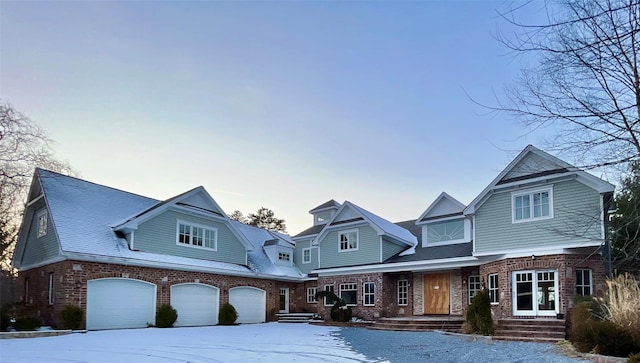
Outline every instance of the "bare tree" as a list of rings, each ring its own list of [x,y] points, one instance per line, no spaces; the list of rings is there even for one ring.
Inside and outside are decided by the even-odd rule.
[[[2,240],[0,244],[0,270],[11,271],[10,259],[15,245],[17,232],[34,169],[40,167],[67,174],[75,174],[69,165],[56,159],[49,139],[43,130],[27,117],[13,108],[10,104],[0,101],[0,236]]]
[[[527,5],[502,14],[503,18],[518,29],[513,36],[504,34],[498,35],[498,40],[508,48],[532,63],[521,71],[521,75],[506,91],[506,99],[499,101],[497,106],[490,108],[498,112],[502,112],[519,120],[530,130],[550,128],[554,136],[549,140],[549,149],[572,155],[585,168],[605,167],[614,165],[623,167],[631,161],[640,159],[640,78],[638,65],[640,53],[640,0],[566,0],[559,3],[546,3],[549,24],[534,25],[522,23],[516,18],[527,11]]]

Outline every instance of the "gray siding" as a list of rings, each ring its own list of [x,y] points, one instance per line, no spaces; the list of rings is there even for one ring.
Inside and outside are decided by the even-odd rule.
[[[530,247],[534,248],[552,246],[560,246],[568,242],[573,243],[579,241],[592,241],[601,239],[600,203],[600,197],[598,192],[577,181],[574,180],[556,183],[553,188],[553,209],[554,217],[550,219],[518,223],[512,223],[511,192],[500,193],[493,195],[476,211],[475,240],[476,252],[497,251]]]
[[[355,227],[346,227],[343,229],[336,229],[329,232],[320,242],[320,254],[321,258],[320,263],[322,268],[359,265],[364,264],[380,262],[380,239],[375,230],[366,225]],[[338,251],[339,244],[338,237],[338,232],[357,229],[359,236],[359,241],[358,250],[341,252]]]
[[[305,239],[307,240],[296,241],[296,244],[294,252],[294,261],[296,265],[303,273],[307,274],[311,271],[318,268],[318,248],[315,247],[311,248],[311,263],[302,263],[302,252],[304,248],[309,248],[311,244],[311,239]]]
[[[219,222],[184,214],[174,211],[167,211],[139,225],[134,238],[134,248],[138,250],[155,253],[208,260],[241,264],[245,264],[247,251],[243,244],[236,237],[225,223]],[[217,229],[217,251],[186,246],[177,245],[176,240],[177,220],[215,228]]]
[[[60,250],[59,243],[53,223],[49,214],[47,214],[47,234],[38,238],[37,236],[38,222],[37,217],[38,211],[33,212],[29,225],[29,229],[24,253],[22,261],[22,265],[29,265],[50,259],[59,255]]]
[[[383,238],[382,250],[383,256],[383,261],[384,261],[409,247],[410,246],[401,246],[397,244],[390,242]]]

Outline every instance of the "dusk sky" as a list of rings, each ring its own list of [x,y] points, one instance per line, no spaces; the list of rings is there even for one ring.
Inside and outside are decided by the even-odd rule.
[[[490,114],[470,99],[493,105],[520,70],[522,63],[495,40],[495,33],[512,31],[497,12],[507,10],[512,2],[350,1],[318,2],[110,1],[0,1],[0,97],[43,127],[52,139],[58,157],[69,162],[86,180],[163,200],[202,184],[228,214],[237,209],[246,215],[264,205],[286,220],[289,233],[296,234],[311,225],[310,209],[330,199],[348,200],[394,222],[417,218],[443,190],[467,205],[527,143],[543,147],[539,134],[530,134],[515,120]],[[521,20],[537,23],[545,20],[542,5],[532,4]]]

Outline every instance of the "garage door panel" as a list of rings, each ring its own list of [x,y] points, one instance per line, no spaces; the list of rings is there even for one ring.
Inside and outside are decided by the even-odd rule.
[[[87,330],[138,328],[143,328],[155,322],[156,294],[156,285],[140,280],[118,278],[88,280],[87,295]]]
[[[266,321],[266,292],[263,290],[251,287],[237,287],[229,290],[229,301],[235,308],[238,313],[237,323],[262,323]]]
[[[183,284],[175,285],[171,287],[171,305],[178,311],[178,318],[174,326],[193,326],[216,325],[218,321],[219,293],[219,288],[204,284],[193,283]]]

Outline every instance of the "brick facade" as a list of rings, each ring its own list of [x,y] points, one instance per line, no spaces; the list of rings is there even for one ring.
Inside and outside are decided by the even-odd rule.
[[[18,285],[21,289],[22,300],[27,299],[25,309],[30,312],[41,316],[45,324],[55,327],[60,326],[60,313],[65,305],[76,305],[82,307],[86,313],[87,281],[102,278],[128,278],[146,281],[157,285],[157,307],[170,302],[171,285],[190,282],[197,282],[214,286],[220,289],[220,305],[229,302],[229,288],[241,286],[252,286],[266,291],[266,305],[267,321],[274,321],[279,310],[279,288],[288,286],[290,295],[290,311],[303,311],[308,308],[306,301],[306,290],[303,283],[285,282],[263,279],[230,276],[215,274],[121,265],[68,260],[20,272]],[[54,301],[52,305],[49,304],[49,273],[53,273],[54,279],[53,289]],[[25,287],[28,279],[28,295]]]
[[[353,316],[359,318],[366,320],[374,320],[384,316],[384,307],[383,298],[385,295],[385,288],[383,273],[369,273],[367,274],[360,274],[337,276],[329,276],[319,277],[317,282],[319,289],[324,289],[324,285],[333,285],[335,294],[340,296],[340,284],[349,283],[355,283],[357,287],[357,304],[351,307],[353,312]],[[363,301],[363,284],[366,282],[375,282],[375,306],[364,306]],[[321,300],[317,305],[317,311],[326,319],[330,319],[330,314],[331,306],[325,306]]]

